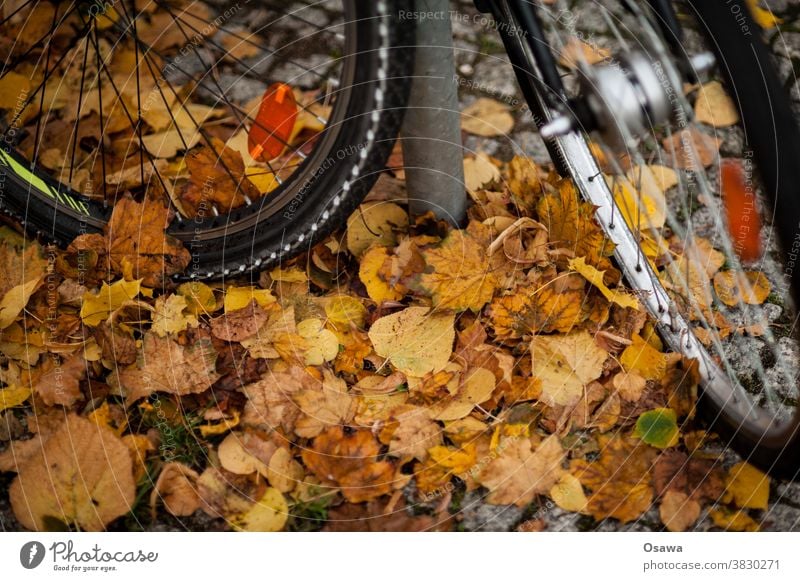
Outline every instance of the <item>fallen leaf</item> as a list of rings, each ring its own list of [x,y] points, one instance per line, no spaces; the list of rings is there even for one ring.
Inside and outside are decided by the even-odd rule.
[[[568,264],[570,268],[576,271],[600,291],[606,299],[623,307],[638,309],[639,305],[638,300],[634,297],[624,292],[617,290],[613,291],[606,286],[604,282],[604,272],[597,269],[590,265],[586,264],[584,257],[580,257],[569,260]]]
[[[253,298],[244,308],[233,310],[226,309],[226,313],[211,320],[211,334],[224,341],[239,342],[254,336],[269,318],[269,313]]]
[[[637,420],[633,436],[656,448],[662,449],[674,446],[679,442],[679,430],[676,420],[676,414],[674,410],[667,408],[658,408],[641,414]]]
[[[668,530],[674,532],[681,532],[686,530],[696,523],[700,515],[701,508],[698,502],[690,498],[684,493],[673,490],[669,490],[664,496],[659,507],[659,512],[661,520]]]
[[[700,122],[717,128],[730,126],[736,124],[739,120],[739,115],[734,103],[720,82],[716,81],[712,81],[701,86],[698,92],[695,104],[695,118]]]
[[[224,300],[224,313],[230,313],[248,307],[253,300],[260,306],[266,308],[277,301],[269,289],[260,289],[250,286],[243,287],[227,287]]]
[[[374,322],[369,331],[369,337],[377,354],[387,358],[395,368],[410,376],[421,377],[428,373],[442,370],[448,362],[453,349],[453,342],[455,338],[454,315],[434,312],[425,307],[409,307],[401,311],[381,318]]]
[[[394,466],[385,460],[379,460],[380,446],[369,430],[345,430],[337,425],[327,429],[315,438],[312,447],[303,449],[302,456],[304,463],[321,481],[325,486],[339,487],[347,501],[356,503],[371,500],[390,492],[394,476]]]
[[[182,346],[170,338],[160,338],[154,333],[147,333],[144,338],[142,349],[136,363],[117,372],[116,381],[130,403],[155,392],[161,392],[182,395],[202,392],[209,388],[220,376],[215,370],[216,354],[209,339],[200,337],[187,346]]]
[[[301,337],[307,340],[308,346],[304,354],[304,360],[307,365],[321,365],[336,358],[339,351],[339,341],[336,335],[331,331],[324,328],[322,319],[311,318],[297,323],[297,334]]]
[[[99,290],[95,293],[88,292],[83,295],[80,315],[84,324],[91,327],[96,326],[107,320],[110,315],[124,304],[135,299],[139,295],[141,288],[141,280],[128,281],[120,280],[110,285],[104,282]]]
[[[731,495],[734,503],[741,508],[753,508],[765,510],[768,508],[769,492],[769,477],[756,468],[746,462],[739,462],[732,467],[728,474],[726,492]]]
[[[411,406],[394,409],[392,414],[393,422],[397,424],[393,431],[389,443],[389,455],[401,458],[412,457],[424,462],[428,455],[428,449],[442,444],[442,428],[433,420],[431,411],[427,408]]]
[[[260,499],[246,512],[232,517],[230,522],[235,530],[251,532],[273,532],[282,530],[289,516],[289,507],[282,493],[274,488],[268,488]]]
[[[485,499],[491,504],[515,504],[521,507],[530,503],[536,494],[547,494],[559,480],[563,472],[562,463],[565,453],[557,437],[553,435],[545,439],[537,446],[528,438],[510,438],[500,443],[494,452],[496,456],[478,476],[479,482],[491,491]]]
[[[747,7],[756,23],[765,30],[768,30],[775,27],[779,24],[783,23],[783,19],[775,16],[771,10],[763,8],[759,6],[759,0],[746,0]]]
[[[78,352],[61,362],[56,362],[52,359],[48,360],[47,367],[42,366],[42,373],[32,381],[32,389],[42,400],[47,405],[59,405],[70,407],[77,401],[83,398],[80,388],[80,381],[85,377],[87,366],[83,353]]]
[[[491,270],[488,258],[483,247],[474,239],[462,230],[453,230],[439,246],[422,252],[427,268],[420,281],[421,286],[430,293],[435,307],[459,311],[470,310],[477,312],[491,299],[499,284]]]
[[[0,389],[0,413],[8,409],[19,406],[28,400],[32,394],[31,388],[24,386],[18,386],[10,385],[10,386]]]
[[[584,280],[577,274],[558,275],[558,277],[537,287],[521,286],[512,294],[497,298],[491,303],[489,314],[495,333],[499,338],[519,338],[525,335],[538,332],[549,333],[556,331],[567,334],[586,319],[586,314],[582,308],[585,300]]]
[[[550,489],[549,494],[558,507],[571,512],[583,512],[588,501],[580,482],[576,477],[566,471],[560,478],[558,482]]]
[[[266,477],[268,474],[268,468],[266,464],[246,450],[242,443],[242,433],[231,432],[225,438],[218,447],[217,451],[220,465],[226,470],[234,474],[241,474],[245,475],[257,472]]]
[[[160,499],[169,513],[176,517],[190,516],[200,508],[200,499],[197,492],[196,485],[199,474],[188,466],[177,462],[169,462],[163,466],[150,496],[150,502],[151,512],[155,515],[156,503]]]
[[[597,460],[590,462],[584,459],[576,459],[571,462],[571,471],[591,492],[586,509],[595,519],[615,518],[624,523],[637,519],[650,507],[653,497],[650,468],[656,450],[617,435],[612,437],[604,436],[599,437],[600,454]]]
[[[291,452],[286,447],[279,447],[272,456],[269,463],[266,476],[271,486],[284,493],[288,493],[295,489],[298,483],[302,481],[304,474],[302,466],[292,458]]]
[[[767,298],[771,290],[771,284],[763,273],[755,271],[740,271],[726,270],[716,274],[713,279],[714,290],[721,301],[728,306],[735,306],[740,303],[755,305],[763,303]]]
[[[563,48],[559,56],[559,64],[565,67],[573,69],[586,65],[593,65],[610,58],[611,54],[609,50],[594,44],[590,44],[572,36]]]
[[[631,344],[625,348],[619,359],[621,366],[629,373],[636,373],[647,380],[659,380],[663,378],[666,372],[666,367],[667,363],[666,356],[652,347],[638,335],[633,335]]]
[[[167,295],[156,298],[155,309],[152,316],[152,324],[151,329],[160,337],[165,337],[170,334],[176,334],[190,327],[197,327],[199,324],[197,317],[189,311],[189,306],[185,297],[177,294]]]
[[[348,392],[347,382],[325,369],[321,389],[306,389],[293,394],[292,398],[302,413],[295,425],[295,432],[299,437],[311,438],[317,436],[328,426],[346,424],[352,420],[355,410],[355,402]]]
[[[35,278],[26,283],[16,286],[7,291],[0,302],[0,329],[5,329],[13,323],[26,306],[31,296],[39,286],[40,282],[40,278]]]
[[[671,158],[677,169],[695,171],[710,166],[719,154],[720,140],[702,132],[693,125],[686,129],[682,130],[662,140],[662,145]]]
[[[462,111],[461,116],[461,126],[464,131],[484,137],[491,137],[505,135],[511,132],[514,126],[514,119],[510,112],[508,106],[493,99],[483,97],[477,100]]]
[[[612,385],[621,398],[626,401],[635,402],[640,399],[648,382],[641,376],[634,372],[620,372],[613,377]]]
[[[409,221],[407,212],[396,204],[389,202],[367,202],[360,205],[358,209],[350,215],[347,222],[346,239],[348,250],[358,259],[374,244],[385,246],[394,246],[397,241],[397,233],[405,230],[408,226]]]
[[[394,301],[402,299],[404,294],[397,286],[388,282],[381,272],[385,263],[389,257],[389,253],[385,247],[381,246],[376,246],[369,249],[362,257],[359,269],[359,278],[366,288],[368,295],[375,303],[380,304],[386,301]]]
[[[756,532],[760,530],[760,525],[743,510],[734,511],[725,507],[711,509],[708,513],[715,525],[727,531],[742,532]]]
[[[533,375],[541,380],[542,384],[541,400],[548,405],[571,405],[577,402],[583,394],[585,385],[601,376],[603,369],[603,364],[608,357],[608,353],[597,345],[591,335],[585,331],[578,331],[565,335],[535,335],[531,345]]]
[[[26,528],[39,531],[52,530],[57,523],[67,527],[76,527],[88,531],[101,531],[112,521],[128,512],[133,506],[136,491],[131,458],[124,443],[109,430],[70,413],[59,429],[47,438],[42,438],[35,453],[19,467],[18,474],[9,490],[9,496],[16,518]]]
[[[463,164],[465,184],[466,189],[473,192],[501,179],[501,174],[499,168],[492,163],[488,155],[482,152],[478,152],[474,157],[469,157],[464,159]]]

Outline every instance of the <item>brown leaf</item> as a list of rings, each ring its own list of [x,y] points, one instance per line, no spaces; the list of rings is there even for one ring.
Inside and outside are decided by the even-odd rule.
[[[240,153],[227,147],[219,140],[212,138],[213,149],[205,144],[186,155],[185,160],[190,176],[189,182],[177,191],[182,210],[191,218],[209,216],[213,207],[220,213],[227,213],[246,204],[247,197],[253,202],[261,196],[261,192],[246,175],[244,162]]]
[[[165,507],[170,514],[178,517],[191,515],[200,508],[200,500],[197,490],[197,481],[199,474],[188,466],[177,462],[170,462],[164,465],[150,496],[150,503],[151,511],[155,514],[157,500],[161,499]]]
[[[396,408],[392,414],[393,419],[391,423],[396,425],[392,431],[389,443],[389,454],[396,457],[403,458],[413,457],[423,462],[428,454],[428,449],[442,443],[442,429],[432,418],[431,411],[427,408],[408,405]]]
[[[687,456],[684,452],[672,449],[666,451],[659,456],[653,467],[653,481],[656,494],[661,496],[672,490],[686,494],[691,498],[701,503],[714,502],[722,495],[725,489],[725,478],[721,468],[713,460]]]
[[[19,474],[10,487],[9,496],[16,517],[25,528],[36,530],[51,530],[59,526],[79,527],[88,531],[101,531],[109,523],[130,510],[135,499],[135,483],[133,478],[131,457],[125,444],[109,430],[75,415],[68,415],[61,427],[49,437],[43,438],[37,452],[19,467]]]
[[[701,509],[700,504],[685,494],[674,490],[669,490],[663,497],[659,510],[660,517],[662,522],[669,531],[678,532],[685,531],[695,523],[699,517]]]
[[[300,366],[292,366],[286,371],[270,371],[259,381],[246,386],[242,390],[248,398],[242,418],[242,424],[257,427],[262,427],[266,430],[281,428],[287,433],[293,432],[297,421],[301,414],[301,410],[293,400],[293,396],[305,390],[321,390],[321,383]]]
[[[257,303],[254,298],[245,308],[224,314],[211,320],[211,329],[212,335],[224,341],[239,342],[249,338],[256,334],[264,323],[268,320],[270,316],[268,312]]]
[[[32,386],[34,391],[40,396],[46,405],[62,405],[68,407],[72,406],[76,401],[83,398],[80,388],[80,382],[86,375],[86,364],[83,353],[79,352],[56,365],[50,357],[43,365],[44,372],[35,379]]]
[[[601,450],[599,458],[592,462],[581,459],[574,459],[571,464],[571,472],[592,492],[586,510],[596,519],[612,517],[624,523],[638,518],[650,507],[653,497],[650,468],[655,451],[648,446],[618,435],[612,437],[602,436],[597,439]]]
[[[478,477],[479,482],[490,490],[487,501],[492,504],[515,504],[521,507],[530,503],[536,494],[546,494],[557,481],[563,472],[561,464],[565,456],[565,452],[556,436],[549,436],[536,447],[529,438],[510,438],[501,441],[494,453],[497,457],[487,464]]]
[[[172,218],[170,210],[157,201],[148,199],[140,204],[127,195],[115,202],[111,218],[105,228],[104,239],[95,234],[87,234],[79,236],[70,247],[77,250],[84,247],[99,250],[105,257],[108,268],[120,275],[126,275],[131,278],[142,279],[142,284],[149,287],[159,286],[172,275],[184,270],[190,261],[190,254],[179,241],[164,233]]]
[[[359,503],[377,498],[391,491],[394,474],[394,466],[389,462],[378,459],[380,454],[380,446],[369,430],[346,430],[338,425],[327,429],[315,438],[312,447],[303,449],[302,456],[304,463],[326,486],[338,486],[348,502]]]
[[[161,392],[182,395],[204,392],[221,376],[215,371],[216,354],[207,335],[198,338],[185,347],[170,338],[161,338],[151,332],[145,335],[143,347],[135,364],[120,370],[116,374],[116,380],[129,402],[145,397],[155,392]],[[114,381],[112,376],[110,383]]]
[[[329,510],[323,531],[338,532],[422,532],[445,531],[450,529],[449,514],[433,516],[425,514],[415,515],[412,507],[408,507],[402,498],[399,502],[390,507],[391,501],[374,500],[366,503],[358,504],[347,503]]]

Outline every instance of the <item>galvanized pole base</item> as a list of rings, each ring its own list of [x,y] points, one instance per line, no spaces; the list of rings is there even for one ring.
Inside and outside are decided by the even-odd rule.
[[[424,17],[417,22],[417,47],[415,59],[415,76],[401,136],[410,210],[413,216],[429,211],[456,226],[462,226],[466,220],[467,197],[464,182],[460,119],[450,17],[449,0],[427,0]]]

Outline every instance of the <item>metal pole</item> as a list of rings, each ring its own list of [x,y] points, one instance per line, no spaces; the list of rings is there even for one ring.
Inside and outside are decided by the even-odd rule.
[[[413,216],[432,211],[441,219],[445,219],[455,226],[462,226],[466,220],[467,197],[464,182],[460,119],[450,17],[449,0],[427,0],[425,7],[426,17],[419,20],[416,27],[417,45],[415,60],[415,75],[401,136],[410,210]]]

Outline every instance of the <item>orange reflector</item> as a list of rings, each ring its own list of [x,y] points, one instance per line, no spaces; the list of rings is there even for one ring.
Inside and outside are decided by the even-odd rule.
[[[758,260],[761,256],[761,221],[755,201],[755,192],[742,164],[741,160],[726,159],[721,162],[721,191],[726,213],[727,223],[734,250],[741,260],[745,262],[752,262]]]
[[[258,113],[248,135],[248,146],[251,156],[257,160],[268,161],[279,156],[289,142],[296,120],[298,111],[292,88],[283,83],[273,83],[264,93]]]

